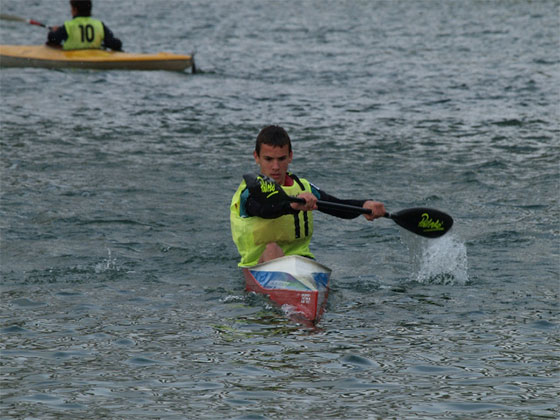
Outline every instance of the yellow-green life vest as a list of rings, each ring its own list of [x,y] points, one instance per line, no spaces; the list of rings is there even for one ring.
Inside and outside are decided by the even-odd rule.
[[[104,37],[104,29],[101,21],[88,17],[76,17],[73,19],[65,22],[64,24],[68,37],[64,42],[63,47],[64,50],[86,49],[97,49],[101,48]]]
[[[240,267],[248,267],[256,265],[267,244],[274,242],[281,247],[285,255],[299,255],[314,258],[309,248],[313,230],[313,217],[311,211],[285,215],[272,219],[266,219],[258,217],[242,217],[240,213],[241,195],[246,188],[244,180],[233,196],[230,208],[230,217],[232,237],[241,256]],[[295,196],[304,191],[311,192],[311,186],[307,180],[299,178],[304,188],[303,190],[296,181],[292,186],[282,186],[283,190],[289,195]]]

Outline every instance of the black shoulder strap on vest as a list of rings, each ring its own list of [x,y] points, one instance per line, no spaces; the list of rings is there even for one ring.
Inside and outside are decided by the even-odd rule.
[[[297,176],[291,173],[288,173],[291,178],[296,182],[303,191],[305,191],[305,188],[303,184]]]
[[[304,234],[306,237],[309,236],[309,225],[308,212],[304,212]],[[299,178],[295,175],[291,173],[287,174],[298,184],[302,191],[305,191],[305,187]],[[294,214],[294,218],[296,229],[296,238],[300,238],[301,232],[300,234],[299,218],[297,214]]]

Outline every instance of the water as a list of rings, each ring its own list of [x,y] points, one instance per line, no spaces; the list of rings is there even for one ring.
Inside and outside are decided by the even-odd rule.
[[[94,12],[121,38],[128,52],[194,52],[200,73],[1,70],[1,249],[2,418],[52,419],[317,418],[555,418],[559,416],[559,196],[560,4],[556,1],[252,2],[123,1],[95,1]],[[334,269],[328,308],[316,330],[295,324],[264,298],[244,294],[237,254],[229,233],[228,204],[242,174],[255,169],[251,154],[257,132],[270,122],[285,126],[293,139],[295,155],[292,169],[337,196],[378,198],[392,211],[421,205],[443,209],[456,219],[451,234],[430,242],[402,231],[391,221],[341,221],[317,214],[313,250],[320,261]],[[69,15],[67,1],[50,2],[3,0],[0,11],[58,25]],[[43,43],[44,29],[20,23],[0,21],[1,43]]]

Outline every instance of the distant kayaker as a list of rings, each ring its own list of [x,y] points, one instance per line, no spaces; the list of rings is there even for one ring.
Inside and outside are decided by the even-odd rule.
[[[73,19],[67,21],[61,26],[53,26],[49,32],[46,44],[50,46],[62,46],[63,50],[92,49],[108,48],[118,51],[122,51],[122,43],[104,23],[91,17],[92,0],[70,0],[71,12]]]
[[[369,200],[342,200],[328,194],[306,180],[288,171],[288,166],[292,161],[293,155],[290,138],[285,130],[278,126],[269,126],[262,129],[258,135],[253,155],[261,174],[273,179],[289,195],[305,199],[305,204],[289,202],[274,202],[274,196],[265,198],[252,196],[244,180],[233,196],[230,208],[230,219],[233,239],[241,256],[240,267],[247,267],[287,255],[299,255],[314,258],[309,246],[313,231],[313,210],[318,210],[317,200],[363,207],[371,210],[373,214],[363,214],[370,221],[385,215],[386,211],[384,205],[380,202]],[[355,219],[360,214],[328,209],[319,211],[345,219]]]

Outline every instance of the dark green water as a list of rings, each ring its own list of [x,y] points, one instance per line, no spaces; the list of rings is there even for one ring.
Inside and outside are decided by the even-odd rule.
[[[126,51],[195,53],[200,73],[61,71],[1,68],[0,226],[2,418],[81,419],[239,419],[516,418],[558,418],[560,216],[559,205],[560,3],[556,1],[363,1],[206,1],[94,1],[94,11],[123,41]],[[344,221],[317,214],[313,251],[333,272],[328,309],[316,331],[295,324],[265,300],[246,294],[229,230],[229,201],[243,173],[256,169],[251,155],[258,130],[271,123],[284,125],[295,143],[292,170],[339,197],[370,197],[383,201],[390,211],[417,206],[438,207],[455,217],[454,231],[438,241],[424,241],[400,231],[392,221]],[[69,14],[67,1],[50,2],[3,0],[0,11],[59,25]],[[43,28],[0,20],[1,44],[39,44],[45,40]]]

